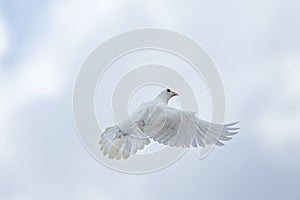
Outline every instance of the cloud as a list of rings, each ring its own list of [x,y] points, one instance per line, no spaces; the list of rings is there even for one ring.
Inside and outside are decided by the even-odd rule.
[[[112,199],[119,199],[128,194],[134,199],[139,196],[152,196],[171,195],[175,198],[179,198],[185,194],[192,196],[199,190],[199,177],[203,183],[211,179],[210,175],[216,170],[220,172],[216,178],[220,187],[229,181],[232,187],[241,187],[237,195],[243,196],[245,191],[253,190],[252,197],[261,194],[255,187],[251,188],[255,180],[260,180],[262,169],[272,167],[273,163],[269,160],[265,161],[265,157],[255,156],[255,160],[249,160],[247,146],[236,146],[247,142],[249,146],[256,145],[253,141],[244,140],[242,134],[224,149],[220,150],[207,160],[200,162],[188,158],[162,172],[148,176],[133,176],[121,174],[107,169],[94,161],[81,147],[74,134],[70,105],[72,85],[79,66],[91,49],[97,46],[101,41],[110,37],[112,33],[117,33],[141,25],[157,24],[188,27],[191,33],[197,36],[198,41],[206,41],[210,48],[220,67],[226,65],[226,57],[236,69],[223,68],[226,73],[222,73],[225,86],[231,89],[227,96],[237,100],[228,113],[237,112],[246,120],[241,122],[255,121],[255,134],[262,144],[271,150],[280,151],[290,144],[299,141],[299,129],[296,124],[299,120],[299,59],[300,55],[287,53],[279,58],[266,51],[273,60],[261,66],[262,58],[256,55],[261,53],[261,41],[246,40],[249,35],[259,36],[266,31],[265,26],[272,19],[276,9],[272,6],[270,16],[267,9],[259,12],[265,17],[262,22],[258,16],[252,21],[253,14],[258,4],[251,4],[251,9],[227,2],[215,9],[215,3],[199,4],[200,10],[193,4],[189,4],[189,9],[182,9],[182,3],[174,9],[173,3],[148,2],[137,15],[134,9],[141,9],[137,7],[123,9],[123,4],[118,1],[80,1],[55,1],[43,15],[33,16],[41,19],[42,26],[35,27],[33,33],[27,39],[26,51],[11,72],[0,71],[0,108],[0,161],[5,170],[0,175],[8,174],[7,180],[1,179],[0,184],[8,185],[7,192],[17,199],[42,199],[51,193],[56,193],[81,199],[105,198]],[[9,44],[9,33],[0,15],[0,52],[4,52]],[[210,192],[215,188],[215,184],[203,184],[202,192],[204,196],[212,197]],[[223,32],[233,36],[224,50],[225,43],[218,44],[217,35],[224,41]],[[35,102],[41,99],[53,99],[62,97],[65,101],[41,103],[35,108]],[[52,109],[57,108],[36,127],[36,120],[46,112]],[[266,180],[272,180],[279,172],[275,168],[266,172]],[[252,57],[243,56],[242,52],[233,57],[230,50],[254,53]],[[250,108],[256,113],[243,112],[242,106],[259,103]],[[253,59],[259,66],[253,69],[246,63]],[[289,188],[295,184],[290,184],[283,188],[283,194],[291,194]],[[220,171],[218,167],[225,159],[229,164]],[[242,179],[248,180],[249,188],[240,184]],[[22,120],[17,119],[19,115],[28,120],[24,126]],[[265,187],[273,189],[272,182],[266,182]],[[295,174],[295,171],[285,172],[284,177]],[[173,176],[179,171],[188,171],[182,175]],[[21,126],[20,130],[14,136],[14,128]],[[14,165],[7,165],[6,160],[13,160]],[[221,171],[235,169],[226,175]],[[225,197],[237,197],[225,192]],[[230,49],[231,43],[240,48]],[[258,100],[260,92],[266,96]],[[23,142],[22,148],[17,146],[17,142]],[[157,185],[157,179],[166,181]],[[228,87],[228,80],[232,81],[232,87]],[[207,35],[200,34],[203,30],[207,30]],[[235,183],[231,178],[238,174]],[[261,153],[258,147],[253,153]],[[163,183],[173,187],[164,188]],[[170,14],[179,14],[175,19]],[[178,180],[184,183],[190,184],[177,184]],[[29,103],[32,107],[24,109]],[[240,84],[241,90],[235,90]],[[27,139],[20,141],[20,136]],[[86,43],[93,44],[87,48]],[[251,31],[247,29],[250,23]],[[242,37],[236,41],[236,36]],[[236,163],[233,169],[231,163]],[[64,188],[70,182],[70,187]],[[250,133],[249,138],[254,139]],[[62,138],[59,142],[56,138]],[[225,4],[229,6],[224,9]]]
[[[0,122],[1,126],[0,131],[0,160],[1,162],[1,158],[7,157],[11,152],[10,145],[6,142],[9,134],[5,134],[6,131],[4,127],[5,122],[4,119],[7,113],[8,108],[4,105],[2,103],[4,98],[5,100],[6,96],[6,95],[1,92],[1,87],[5,86],[4,85],[5,80],[7,80],[1,72],[0,75],[0,90],[1,94],[0,103],[1,107],[0,118]],[[8,29],[5,23],[5,21],[2,15],[2,12],[0,12],[0,57],[0,62],[9,44],[9,38]],[[0,11],[3,9],[0,6]],[[0,70],[1,68],[3,66],[0,66]]]
[[[52,36],[57,36],[55,41],[61,42],[57,45],[69,47],[71,45],[76,46],[76,44],[80,43],[80,40],[89,40],[91,35],[94,35],[95,31],[104,29],[110,26],[109,21],[113,19],[117,14],[118,16],[117,10],[121,3],[115,0],[109,1],[100,0],[100,1],[93,0],[88,2],[81,0],[77,1],[58,1],[52,4],[49,9],[49,23],[50,25],[49,30]]]
[[[16,62],[16,66],[10,66],[18,70],[5,71],[3,70],[0,75],[0,90],[1,96],[0,103],[1,107],[0,118],[0,160],[10,157],[16,151],[17,147],[13,145],[13,139],[6,130],[14,124],[14,115],[25,106],[41,98],[54,98],[61,94],[69,84],[68,82],[73,78],[70,74],[71,59],[67,55],[73,55],[80,51],[80,45],[85,38],[89,39],[94,29],[103,28],[98,26],[103,23],[111,14],[116,5],[116,1],[90,1],[87,5],[86,1],[68,2],[56,2],[52,4],[49,9],[49,15],[40,16],[41,20],[48,25],[46,28],[43,26],[36,26],[32,35],[27,40],[26,51],[19,55],[21,59]],[[5,51],[9,41],[7,28],[1,15],[0,17],[0,58]]]
[[[13,138],[7,131],[8,127],[13,127],[14,123],[13,119],[17,111],[30,103],[42,98],[52,98],[58,95],[62,90],[63,80],[61,76],[59,68],[52,67],[58,65],[53,57],[42,54],[34,54],[24,61],[21,62],[22,66],[19,71],[15,72],[13,76],[4,77],[5,74],[0,77],[1,81],[0,90],[2,97],[0,100],[1,109],[0,116],[0,125],[1,123],[0,132],[0,160],[4,157],[8,158],[16,150],[16,146],[13,147]]]
[[[300,81],[299,77],[300,71],[300,53],[291,53],[282,56],[270,64],[270,67],[273,67],[273,74],[264,74],[267,82],[269,78],[273,84],[271,89],[269,89],[269,94],[265,103],[259,114],[257,121],[257,132],[267,145],[273,150],[278,151],[291,150],[289,147],[296,145],[300,142],[300,126],[298,125],[300,120]]]
[[[2,8],[0,6],[0,62],[2,58],[4,53],[7,48],[8,47],[10,38],[9,37],[9,32],[4,19],[2,15],[2,11],[1,13]]]

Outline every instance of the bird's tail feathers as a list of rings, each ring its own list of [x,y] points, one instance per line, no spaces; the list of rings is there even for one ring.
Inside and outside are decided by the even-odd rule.
[[[126,159],[131,155],[135,154],[137,151],[143,149],[145,145],[149,144],[150,142],[151,141],[147,138],[136,137],[131,133],[127,133],[122,130],[117,126],[113,126],[106,129],[105,130],[102,134],[99,142],[100,146],[100,151],[103,151],[103,155],[106,156],[111,159],[118,159],[116,160],[122,159],[120,158]]]

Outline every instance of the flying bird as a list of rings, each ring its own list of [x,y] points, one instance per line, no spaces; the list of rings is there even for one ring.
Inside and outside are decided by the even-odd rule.
[[[135,110],[131,116],[124,120],[118,125],[106,128],[102,134],[100,140],[100,151],[102,151],[104,156],[107,156],[111,159],[127,159],[130,155],[134,155],[138,150],[142,150],[145,146],[149,144],[151,139],[159,143],[173,147],[180,147],[184,148],[195,147],[203,147],[207,145],[215,144],[219,146],[223,146],[223,141],[227,141],[233,139],[230,137],[238,133],[239,128],[234,127],[238,122],[223,125],[221,124],[210,123],[195,116],[195,112],[176,109],[167,105],[169,101],[172,97],[178,96],[178,94],[170,89],[165,89],[153,100],[142,104]]]

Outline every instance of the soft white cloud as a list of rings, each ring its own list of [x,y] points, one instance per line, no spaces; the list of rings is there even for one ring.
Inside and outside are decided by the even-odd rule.
[[[286,149],[290,145],[294,145],[300,143],[300,128],[299,124],[300,120],[300,81],[299,77],[300,71],[300,54],[295,54],[291,53],[283,56],[271,64],[270,63],[270,68],[273,64],[274,70],[274,74],[265,74],[265,81],[268,82],[270,78],[272,83],[272,88],[269,92],[267,102],[261,110],[257,122],[257,133],[259,133],[259,137],[265,141],[263,142],[272,148],[272,150],[281,151]],[[276,72],[275,68],[279,68],[278,72]]]
[[[4,84],[7,79],[8,78],[5,78],[4,74],[0,73],[0,91],[1,95],[0,102],[1,107],[0,118],[0,122],[1,126],[0,131],[0,160],[5,157],[5,158],[9,156],[11,154],[11,150],[10,145],[5,141],[7,141],[9,136],[6,132],[4,125],[6,124],[5,122],[5,118],[8,117],[7,114],[8,109],[6,105],[1,103],[3,102],[3,101],[6,97],[5,92],[3,95],[1,88],[5,86]],[[0,6],[0,62],[9,44],[9,34],[8,29],[5,23],[5,21],[3,17],[1,12],[2,8]],[[0,66],[0,70],[1,68],[3,66]]]
[[[96,0],[88,1],[81,0],[77,1],[57,1],[50,6],[49,11],[49,31],[55,39],[54,41],[55,45],[62,46],[62,48],[69,47],[80,49],[79,45],[84,39],[89,40],[91,36],[95,36],[94,34],[100,30],[103,30],[110,26],[109,21],[113,19],[118,13],[118,9],[121,3],[115,0],[108,1],[106,0]],[[67,50],[73,50],[72,48]]]
[[[88,3],[85,1],[67,1],[62,2],[58,1],[49,6],[49,16],[40,17],[48,26],[35,27],[35,31],[28,40],[27,48],[25,52],[20,56],[21,58],[14,67],[18,69],[17,71],[4,72],[0,74],[0,91],[2,95],[0,102],[1,107],[0,118],[0,160],[6,157],[12,156],[12,152],[15,152],[17,147],[13,146],[13,139],[11,135],[5,131],[7,127],[14,126],[13,117],[17,110],[30,103],[41,98],[53,98],[60,94],[68,84],[67,82],[71,80],[70,75],[70,62],[72,62],[68,55],[73,55],[80,51],[79,47],[84,38],[89,38],[94,31],[100,28],[99,24],[103,24],[111,15],[116,6],[116,1],[91,1]],[[4,53],[8,40],[7,30],[3,19],[0,15],[0,56]]]
[[[15,120],[16,116],[20,115],[35,119],[24,107],[42,98],[50,99],[63,96],[68,89],[68,95],[71,94],[72,84],[76,75],[73,71],[77,71],[81,62],[85,59],[89,52],[102,41],[110,37],[112,33],[116,33],[143,25],[147,26],[152,25],[187,27],[192,31],[180,31],[197,36],[197,40],[211,44],[210,49],[221,69],[226,60],[221,56],[227,56],[234,68],[223,73],[225,87],[229,88],[228,101],[236,103],[227,113],[237,112],[245,119],[244,124],[252,120],[257,120],[256,132],[248,137],[252,139],[254,134],[271,149],[280,149],[294,141],[299,141],[299,129],[296,124],[299,120],[299,67],[299,54],[276,59],[262,67],[263,58],[258,57],[254,62],[261,66],[253,69],[249,65],[253,57],[232,56],[234,52],[227,50],[231,45],[217,44],[216,35],[220,36],[219,41],[224,42],[223,33],[232,35],[232,46],[236,45],[238,51],[261,52],[261,41],[249,45],[246,40],[249,35],[258,40],[263,33],[267,32],[267,25],[280,7],[272,5],[266,5],[261,9],[259,0],[248,6],[236,1],[226,2],[216,7],[215,3],[205,2],[187,5],[168,2],[148,1],[138,14],[130,7],[123,7],[121,1],[80,1],[55,1],[43,15],[34,16],[41,19],[42,27],[36,26],[26,46],[26,52],[12,71],[0,73],[0,103],[1,107],[0,118],[0,162],[13,158],[15,165],[7,165],[3,173],[8,172],[8,191],[14,199],[46,199],[50,193],[81,199],[119,199],[129,194],[132,199],[139,197],[153,199],[150,195],[157,197],[164,195],[179,199],[183,196],[194,196],[199,189],[199,180],[213,182],[212,177],[222,160],[229,160],[230,164],[221,168],[227,172],[214,177],[222,188],[230,180],[231,187],[240,187],[237,193],[222,192],[224,199],[237,199],[244,196],[245,192],[251,190],[254,198],[261,195],[251,184],[260,180],[261,170],[273,165],[272,161],[260,162],[265,157],[260,157],[260,149],[254,149],[256,165],[246,156],[249,151],[244,145],[239,149],[238,144],[248,143],[254,145],[253,141],[243,140],[246,136],[241,134],[230,144],[203,162],[185,159],[165,171],[147,176],[129,176],[108,170],[92,160],[86,152],[79,150],[80,142],[71,144],[73,123],[59,124],[60,128],[49,126],[49,136],[43,132],[43,123],[38,130],[39,137],[47,139],[51,136],[53,142],[58,135],[64,135],[64,140],[40,148],[43,150],[39,158],[32,149],[27,149],[21,162],[16,151],[23,151],[15,145],[18,137],[11,128],[19,126],[23,122]],[[265,107],[253,106],[254,113],[243,112],[242,106],[249,106],[251,98],[259,98],[259,94],[254,92],[261,88],[267,97]],[[30,136],[25,147],[39,142],[28,133],[37,129],[29,127],[18,132]],[[211,195],[215,185],[208,185],[212,187],[202,188],[202,194],[213,199]],[[62,113],[58,114],[58,120],[63,120],[71,116],[71,112],[62,109]],[[280,185],[265,181],[264,189],[277,189]],[[266,174],[266,180],[273,180],[277,172],[275,168]],[[283,188],[282,194],[290,194],[290,187],[294,185],[288,179],[283,181],[291,184]],[[248,180],[249,187],[240,185],[241,179]],[[111,24],[114,20],[117,16],[122,16],[119,23]],[[211,38],[204,34],[198,35],[206,29]],[[94,46],[86,48],[85,44],[90,41]],[[68,183],[68,177],[73,186],[64,188]],[[272,87],[264,86],[266,82],[271,83]],[[273,53],[263,52],[274,58]],[[241,36],[243,40],[235,40],[237,36]],[[280,70],[274,74],[268,74],[272,71]],[[0,35],[8,41],[6,30],[6,36]],[[227,84],[232,80],[232,88]],[[77,184],[76,191],[71,189]],[[258,8],[260,16],[255,12]],[[294,171],[285,173],[292,175]],[[45,120],[52,119],[49,115]],[[231,163],[236,163],[233,169]],[[235,88],[241,87],[240,92]],[[169,185],[164,189],[163,184]],[[59,167],[53,169],[54,164]],[[156,180],[163,180],[160,184]],[[81,51],[88,52],[82,55]],[[278,23],[278,28],[283,24]],[[258,115],[258,119],[252,119]]]
[[[58,65],[56,64],[55,59],[50,56],[42,54],[33,54],[32,56],[21,62],[22,64],[19,71],[15,72],[14,76],[4,77],[5,73],[0,77],[2,84],[0,86],[0,92],[3,96],[0,100],[1,109],[0,116],[0,159],[7,158],[15,152],[16,148],[13,144],[14,139],[7,131],[7,127],[13,127],[14,125],[13,117],[16,111],[29,103],[31,103],[40,98],[52,98],[58,95],[62,90],[63,79],[62,79],[59,68],[53,67]]]
[[[173,2],[162,1],[156,0],[147,0],[145,1],[144,2],[145,7],[144,9],[151,18],[150,20],[154,22],[156,25],[157,26],[176,27],[176,26],[179,22],[180,18],[178,14],[170,9],[168,4]]]
[[[0,6],[0,61],[2,57],[5,52],[6,48],[8,47],[10,38],[9,37],[9,33],[8,28],[2,15],[2,11],[1,13],[2,8]]]

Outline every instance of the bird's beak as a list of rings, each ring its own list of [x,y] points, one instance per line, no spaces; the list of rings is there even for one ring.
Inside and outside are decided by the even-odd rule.
[[[179,94],[175,92],[174,91],[174,96],[179,96]]]

